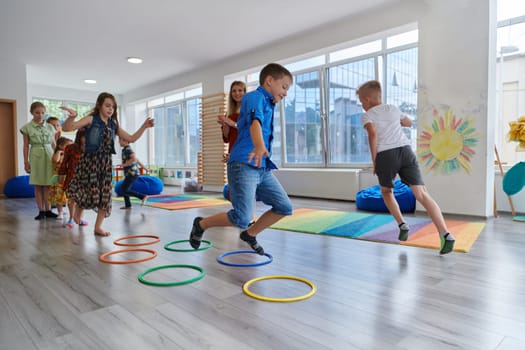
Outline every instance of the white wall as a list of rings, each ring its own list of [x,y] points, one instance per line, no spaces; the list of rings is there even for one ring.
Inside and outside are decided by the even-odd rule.
[[[316,198],[323,198],[355,201],[357,192],[360,190],[360,169],[281,169],[274,172],[281,184],[289,195]]]
[[[23,158],[23,140],[20,133],[18,131],[27,121],[27,116],[29,115],[27,99],[27,90],[26,83],[27,79],[26,74],[26,65],[21,63],[0,60],[0,98],[14,100],[16,100],[17,124],[17,130],[18,165],[17,174],[20,175],[25,174]]]
[[[51,99],[66,100],[78,102],[85,102],[94,104],[98,95],[98,92],[83,90],[77,90],[73,89],[33,84],[28,84],[27,91],[28,101],[31,102],[33,98],[46,98]]]
[[[293,37],[286,37],[283,32],[283,38],[278,42],[244,54],[239,54],[229,59],[211,66],[199,68],[198,70],[170,78],[129,92],[124,95],[124,103],[129,103],[202,82],[204,95],[223,92],[224,88],[224,76],[256,67],[261,67],[270,62],[277,62],[329,47],[338,46],[347,42],[390,29],[416,22],[419,14],[427,6],[419,0],[405,0],[376,10],[371,13],[352,17],[345,20],[332,23],[328,26],[316,28]]]

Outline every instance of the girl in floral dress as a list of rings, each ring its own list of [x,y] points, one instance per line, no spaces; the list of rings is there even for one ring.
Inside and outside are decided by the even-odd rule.
[[[94,234],[98,236],[109,236],[110,232],[103,229],[102,225],[105,218],[110,216],[112,208],[112,154],[115,154],[114,140],[115,134],[130,142],[134,142],[140,138],[146,129],[154,125],[153,118],[147,118],[142,125],[134,134],[130,134],[120,127],[117,117],[117,105],[115,97],[105,91],[98,96],[95,107],[88,115],[75,122],[77,112],[65,106],[60,107],[68,112],[68,116],[62,127],[63,131],[70,131],[82,128],[86,128],[86,139],[85,150],[78,163],[75,175],[70,183],[68,192],[77,205],[74,216],[74,222],[80,223],[84,208],[96,210],[97,214],[94,230]]]

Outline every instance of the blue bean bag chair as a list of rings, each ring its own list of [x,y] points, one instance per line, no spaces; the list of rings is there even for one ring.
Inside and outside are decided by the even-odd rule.
[[[384,203],[381,193],[379,184],[362,190],[357,193],[356,200],[356,206],[358,209],[377,212],[388,212],[388,209]],[[414,212],[415,210],[416,200],[409,186],[397,179],[394,183],[393,193],[399,205],[401,212]]]
[[[34,197],[34,185],[29,184],[30,175],[21,175],[23,176],[18,176],[10,178],[6,183],[3,190],[4,195],[9,198],[30,198]]]
[[[160,194],[163,190],[164,186],[162,182],[158,177],[150,176],[139,176],[139,178],[132,184],[131,189],[137,192],[147,195],[155,195]],[[123,196],[123,192],[121,188],[124,180],[121,180],[116,183],[114,190],[118,196]]]

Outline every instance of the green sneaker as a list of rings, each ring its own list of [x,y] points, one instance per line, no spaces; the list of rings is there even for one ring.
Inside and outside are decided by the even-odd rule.
[[[449,236],[449,233],[448,233],[441,237],[440,236],[441,242],[441,247],[440,254],[442,255],[450,253],[453,249],[454,248],[455,240],[454,239],[450,240],[447,240],[447,236]]]
[[[409,227],[406,223],[405,224],[404,222],[399,225],[399,233],[398,240],[401,241],[405,241],[408,239]]]

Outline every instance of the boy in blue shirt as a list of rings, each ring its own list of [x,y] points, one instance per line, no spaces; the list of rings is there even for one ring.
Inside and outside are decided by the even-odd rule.
[[[131,187],[136,180],[138,179],[139,175],[139,165],[147,172],[149,171],[140,161],[136,156],[134,152],[130,146],[129,142],[120,137],[119,142],[122,149],[122,166],[125,177],[121,188],[123,193],[125,204],[121,209],[131,209],[130,195],[140,199],[143,206],[147,200],[147,196],[141,193],[132,190]]]
[[[227,166],[228,181],[233,209],[227,212],[219,213],[206,218],[195,217],[190,235],[190,244],[194,249],[198,249],[205,230],[212,227],[236,226],[243,230],[240,235],[240,239],[246,242],[260,255],[264,255],[264,249],[258,243],[255,236],[285,216],[292,214],[292,205],[290,199],[277,179],[271,171],[277,168],[270,159],[273,136],[273,115],[275,105],[287,95],[287,91],[293,82],[293,76],[287,69],[277,63],[270,63],[261,70],[259,81],[260,85],[256,90],[244,95],[241,104],[240,115],[237,122],[238,130],[238,137],[231,151]],[[253,201],[256,195],[264,203],[272,207],[261,216],[254,224],[250,225],[253,208]]]

